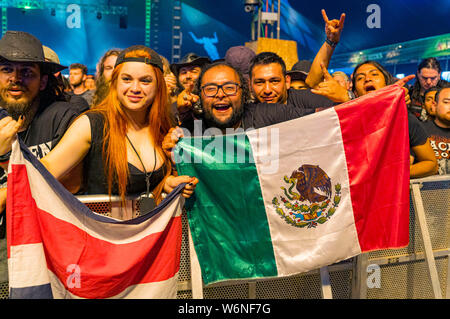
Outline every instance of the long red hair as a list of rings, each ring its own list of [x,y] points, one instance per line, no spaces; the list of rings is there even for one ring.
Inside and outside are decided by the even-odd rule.
[[[127,128],[129,121],[118,98],[116,86],[123,64],[119,64],[113,71],[111,80],[109,93],[104,100],[90,111],[95,112],[100,112],[105,117],[103,152],[104,167],[108,185],[108,193],[111,195],[113,184],[117,184],[119,194],[124,204],[126,197],[126,190],[129,174],[127,157],[122,155],[127,154],[126,141]],[[171,121],[169,110],[168,99],[164,77],[162,71],[158,68],[150,65],[154,70],[156,77],[157,92],[152,104],[148,108],[147,117],[149,125],[149,137],[153,142],[155,148],[160,157],[164,159],[165,171],[165,176],[161,183],[152,191],[158,204],[161,200],[161,195],[165,179],[172,173],[172,163],[162,150],[162,142],[164,137],[168,132],[171,127]],[[149,53],[144,50],[134,50],[125,54],[125,57],[144,57],[151,58]]]

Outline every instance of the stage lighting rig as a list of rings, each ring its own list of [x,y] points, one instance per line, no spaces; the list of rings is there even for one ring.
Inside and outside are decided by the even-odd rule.
[[[259,8],[261,0],[244,0],[244,8],[245,12],[249,13],[255,11]]]

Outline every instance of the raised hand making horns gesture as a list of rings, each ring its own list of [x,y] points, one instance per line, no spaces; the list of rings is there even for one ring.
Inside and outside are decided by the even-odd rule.
[[[321,11],[325,24],[325,32],[328,40],[336,44],[340,41],[341,32],[342,32],[345,20],[345,13],[341,13],[340,20],[334,19],[330,21],[324,9],[321,10]]]

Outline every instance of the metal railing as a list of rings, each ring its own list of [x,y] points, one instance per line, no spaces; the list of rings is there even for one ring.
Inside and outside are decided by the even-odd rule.
[[[186,214],[182,215],[183,229],[180,267],[177,299],[184,299],[229,299],[311,299],[328,298],[345,299],[356,298],[367,299],[394,298],[398,299],[429,298],[450,298],[450,176],[436,176],[427,178],[411,180],[410,223],[410,240],[408,246],[400,249],[382,250],[366,253],[326,267],[294,276],[266,279],[230,281],[205,286],[202,281],[200,267],[197,260],[190,236]],[[103,195],[76,196],[94,212],[117,218],[128,218],[139,216],[139,201],[133,197],[129,199],[126,206],[132,215],[125,215],[120,208],[120,198]],[[0,288],[0,299],[7,297],[7,289]]]

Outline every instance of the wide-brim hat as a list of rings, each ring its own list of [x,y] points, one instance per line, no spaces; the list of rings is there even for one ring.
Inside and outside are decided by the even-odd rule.
[[[42,73],[49,74],[56,73],[67,68],[67,67],[51,61],[46,61],[42,45],[39,39],[26,32],[20,31],[7,31],[0,40],[0,57],[11,62],[28,62],[40,64]]]
[[[307,77],[312,64],[312,62],[308,60],[301,60],[294,64],[291,70],[286,73],[291,77],[291,81],[297,81],[295,80],[301,81],[305,81]]]
[[[194,53],[188,53],[183,57],[179,63],[174,63],[170,65],[170,68],[173,74],[177,77],[178,77],[179,70],[183,67],[190,66],[197,66],[202,67],[207,64],[211,63],[211,60],[207,57],[201,57]]]
[[[59,64],[60,64],[60,61],[58,56],[55,51],[48,47],[44,45],[43,46],[44,56],[47,61],[53,62]]]

